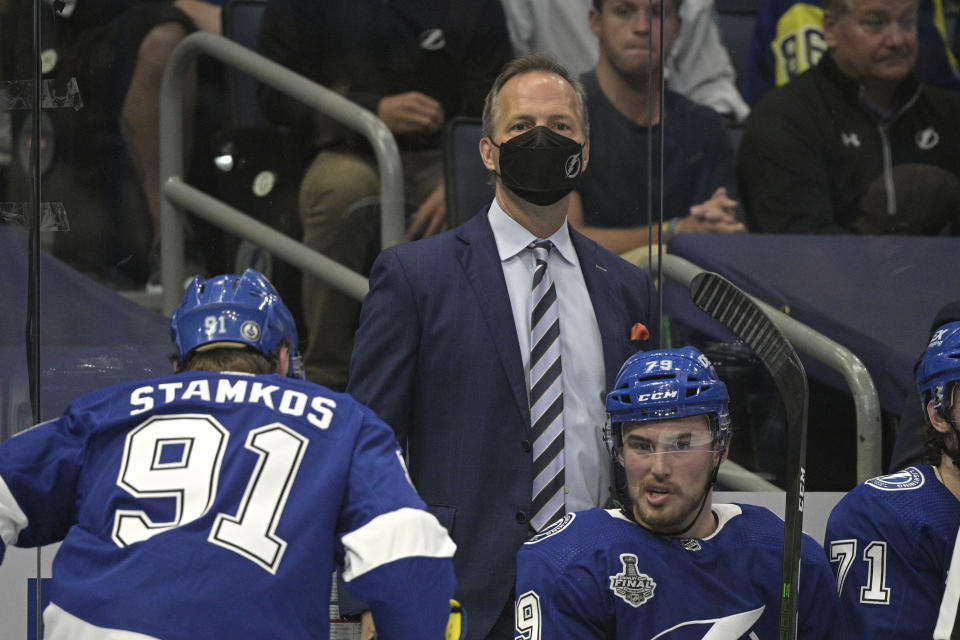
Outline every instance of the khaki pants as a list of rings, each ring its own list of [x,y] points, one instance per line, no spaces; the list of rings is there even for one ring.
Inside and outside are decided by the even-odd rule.
[[[299,210],[303,228],[303,242],[311,248],[364,275],[368,275],[380,248],[379,208],[375,199],[379,194],[379,178],[375,159],[371,156],[337,151],[320,151],[306,172],[300,187]],[[337,390],[344,390],[348,379],[348,367],[355,333],[358,327],[361,303],[317,279],[305,274],[303,279],[302,302],[308,335],[303,354],[307,379]],[[402,151],[406,211],[411,214],[442,180],[442,160],[440,150]]]

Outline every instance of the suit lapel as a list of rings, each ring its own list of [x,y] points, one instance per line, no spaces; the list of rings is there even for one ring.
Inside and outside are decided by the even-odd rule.
[[[515,400],[526,425],[530,424],[526,383],[511,305],[495,240],[485,210],[469,220],[460,227],[457,235],[460,242],[456,249],[457,257],[478,300],[482,315],[490,331],[493,342]]]
[[[579,259],[586,286],[591,299],[600,332],[605,366],[606,389],[611,389],[620,368],[623,363],[622,346],[628,339],[628,329],[627,320],[617,311],[623,307],[623,302],[616,297],[605,259],[609,257],[598,251],[599,246],[589,240],[571,227],[570,234]]]

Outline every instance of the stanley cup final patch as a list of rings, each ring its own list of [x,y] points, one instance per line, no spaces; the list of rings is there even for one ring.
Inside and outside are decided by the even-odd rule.
[[[614,594],[632,607],[637,608],[653,597],[656,583],[650,576],[639,572],[637,568],[638,558],[633,554],[625,553],[619,555],[622,566],[622,572],[609,577],[611,590]]]

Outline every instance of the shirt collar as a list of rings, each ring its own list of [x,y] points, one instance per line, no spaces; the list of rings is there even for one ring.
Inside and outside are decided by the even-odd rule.
[[[488,218],[493,232],[501,262],[505,262],[517,255],[538,238],[503,211],[498,202],[494,199],[489,209]],[[575,250],[571,239],[566,218],[559,229],[547,239],[551,241],[560,256],[567,262],[571,264],[577,263]]]

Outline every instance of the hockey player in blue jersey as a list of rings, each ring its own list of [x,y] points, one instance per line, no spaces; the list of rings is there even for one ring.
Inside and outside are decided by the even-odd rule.
[[[828,520],[825,543],[837,571],[837,586],[844,609],[860,638],[892,640],[928,639],[943,640],[960,636],[958,605],[960,594],[960,443],[960,401],[960,322],[949,322],[936,329],[915,373],[927,426],[924,455],[930,464],[920,464],[892,474],[872,479],[850,491],[835,507]]]
[[[288,376],[298,370],[297,337],[293,318],[268,281],[254,270],[192,282],[170,321],[180,372],[172,376],[111,387],[76,399],[59,419],[36,426],[0,444],[0,560],[7,545],[36,546],[63,540],[54,561],[50,604],[43,613],[46,639],[326,639],[329,634],[329,596],[332,570],[340,564],[347,587],[370,603],[387,639],[443,639],[455,584],[451,559],[455,549],[444,528],[429,514],[408,479],[391,429],[349,396]]]
[[[712,504],[712,488],[729,444],[731,432],[726,388],[705,356],[692,347],[638,353],[625,362],[606,401],[615,460],[623,468],[627,482],[623,508],[570,513],[527,542],[518,553],[516,638],[526,640],[594,639],[679,640],[773,640],[778,638],[784,522],[767,509],[743,504]],[[812,539],[804,535],[800,579],[798,639],[811,640],[839,637],[838,608],[832,573],[822,548]]]

